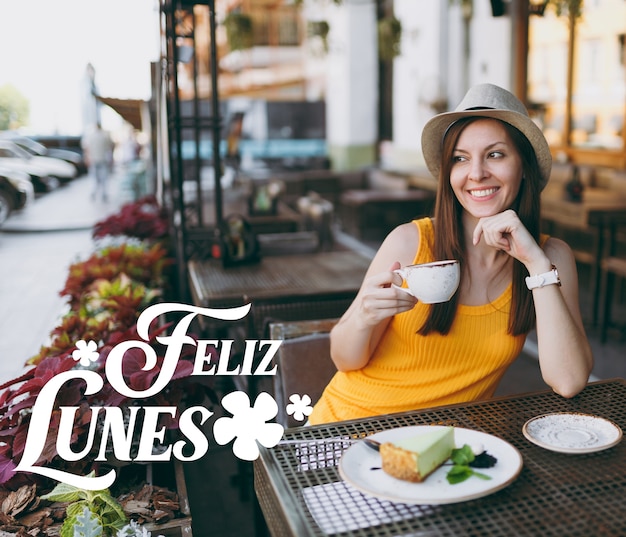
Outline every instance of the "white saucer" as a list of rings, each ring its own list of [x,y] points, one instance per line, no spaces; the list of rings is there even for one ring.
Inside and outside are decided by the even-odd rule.
[[[555,413],[535,417],[525,423],[522,430],[525,437],[533,443],[546,449],[562,453],[579,454],[590,453],[607,449],[614,446],[622,440],[622,430],[614,423],[606,419],[591,415],[576,413]]]

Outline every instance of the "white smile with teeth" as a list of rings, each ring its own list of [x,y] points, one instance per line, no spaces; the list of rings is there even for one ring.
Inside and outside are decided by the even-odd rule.
[[[471,189],[470,194],[475,197],[486,197],[493,194],[494,193],[499,189],[495,188],[488,188],[490,189],[478,190],[472,190]]]

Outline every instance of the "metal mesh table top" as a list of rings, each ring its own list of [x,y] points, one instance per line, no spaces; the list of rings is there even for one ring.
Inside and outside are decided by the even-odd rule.
[[[255,465],[255,487],[269,527],[273,535],[442,536],[578,536],[585,537],[626,535],[626,444],[622,442],[613,448],[585,455],[571,455],[550,451],[534,445],[523,436],[522,427],[527,420],[539,415],[556,412],[577,412],[607,418],[622,428],[626,427],[626,383],[621,378],[589,384],[582,393],[571,399],[565,399],[549,391],[346,422],[286,430],[284,440],[344,438],[346,442],[312,443],[304,446],[290,443],[263,450]],[[517,479],[507,487],[488,496],[461,503],[441,505],[412,505],[390,502],[354,490],[343,483],[337,469],[342,453],[351,445],[350,441],[384,430],[407,426],[439,424],[477,430],[497,436],[513,445],[522,454],[523,467]]]

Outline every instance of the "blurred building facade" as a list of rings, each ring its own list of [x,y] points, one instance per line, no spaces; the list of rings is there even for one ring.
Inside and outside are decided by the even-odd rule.
[[[622,169],[626,168],[626,136],[624,129],[626,114],[626,3],[621,0],[591,0],[564,2],[536,2],[524,0],[501,2],[478,0],[463,2],[394,0],[395,15],[403,22],[402,54],[394,61],[393,98],[394,128],[390,161],[401,167],[418,165],[419,141],[422,126],[429,117],[445,109],[453,109],[469,86],[483,82],[491,82],[508,88],[524,100],[536,120],[543,128],[556,158],[583,164],[609,166]]]
[[[216,42],[220,99],[240,110],[255,106],[252,101],[324,102],[325,106],[325,147],[334,169],[348,169],[376,163],[403,170],[422,166],[419,144],[422,126],[433,114],[455,107],[469,86],[488,81],[510,89],[526,102],[551,143],[556,157],[582,163],[626,167],[624,123],[626,115],[626,3],[622,0],[419,0],[231,0],[214,3],[217,16]],[[210,94],[209,31],[198,31],[208,26],[208,11],[204,1],[194,8],[195,48],[199,57],[192,61],[181,59],[178,82],[182,99],[195,94],[208,98]],[[396,18],[402,26],[398,53],[392,60],[380,58],[377,36],[382,18]],[[227,19],[235,13],[251,21],[249,45],[230,46]],[[582,5],[580,14],[573,11]]]
[[[152,132],[156,195],[171,211],[181,283],[186,281],[185,260],[199,252],[203,255],[219,242],[224,219],[224,195],[234,194],[235,178],[264,181],[281,173],[331,168],[339,173],[376,166],[431,183],[423,162],[420,140],[423,126],[433,115],[454,108],[471,85],[488,82],[508,88],[526,103],[534,119],[544,128],[556,160],[602,168],[626,170],[626,97],[625,68],[626,2],[620,0],[160,0],[162,60],[153,66],[154,94]],[[601,180],[613,185],[613,176]]]
[[[626,116],[626,2],[618,0],[585,0],[579,17],[558,17],[552,12],[531,19],[528,70],[528,96],[536,111],[544,131],[556,155],[578,162],[622,168],[626,168],[626,149],[624,127]]]

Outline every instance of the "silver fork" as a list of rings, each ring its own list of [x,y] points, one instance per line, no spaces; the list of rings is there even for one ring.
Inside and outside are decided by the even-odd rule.
[[[378,452],[381,443],[368,437],[360,439],[347,438],[335,437],[337,438],[317,439],[289,440],[281,440],[277,445],[298,445],[302,446],[319,444],[338,443],[356,443],[361,442]]]

